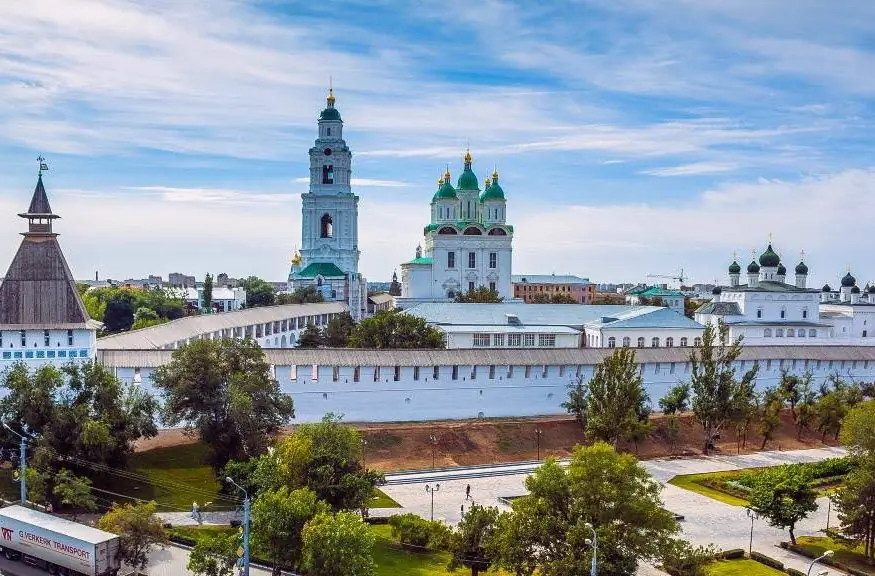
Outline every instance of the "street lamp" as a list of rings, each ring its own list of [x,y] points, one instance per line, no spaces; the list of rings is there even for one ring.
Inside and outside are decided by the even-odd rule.
[[[243,530],[243,541],[242,572],[241,576],[249,576],[250,556],[250,548],[249,544],[250,530],[250,506],[251,502],[248,492],[238,484],[228,475],[225,480],[234,486],[244,494],[244,507]]]
[[[540,428],[536,428],[535,431],[536,436],[537,452],[537,460],[540,460],[540,444],[541,436],[543,432]]]
[[[814,559],[810,564],[807,571],[807,576],[810,576],[813,566],[819,561],[825,558],[833,557],[834,551],[832,550],[826,550],[822,555]]]
[[[440,484],[438,483],[433,487],[427,484],[426,484],[425,488],[426,492],[430,494],[431,498],[431,521],[435,520],[434,519],[434,494],[440,490]]]
[[[591,543],[593,547],[593,552],[591,565],[590,576],[597,576],[597,553],[598,547],[597,534],[592,524],[587,522],[584,527],[592,532],[593,537]]]
[[[368,442],[366,439],[362,439],[362,468],[366,470],[366,448],[368,444]]]
[[[428,437],[432,446],[432,469],[436,468],[435,467],[436,448],[438,440],[434,434],[432,434]]]
[[[746,512],[751,521],[750,537],[749,546],[749,556],[752,551],[752,539],[753,535],[754,521],[759,518],[758,514],[752,509],[746,506]]]

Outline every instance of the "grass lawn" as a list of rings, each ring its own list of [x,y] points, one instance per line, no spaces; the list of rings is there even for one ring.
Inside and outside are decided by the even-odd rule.
[[[374,495],[369,503],[369,508],[400,508],[401,506],[393,499],[379,489],[375,489]]]
[[[746,506],[750,503],[746,500],[698,483],[703,479],[725,476],[727,472],[715,472],[713,473],[708,473],[684,475],[676,476],[669,481],[669,484],[694,492],[733,506]]]
[[[131,459],[129,468],[136,473],[149,477],[153,484],[130,482],[126,481],[123,485],[115,487],[115,491],[147,500],[155,500],[161,510],[190,510],[193,502],[198,502],[202,507],[205,502],[214,502],[210,509],[217,510],[234,509],[233,503],[219,497],[220,485],[212,469],[207,462],[207,449],[203,443],[195,443],[151,450],[134,454]]]
[[[814,537],[802,536],[797,538],[797,544],[815,556],[819,556],[827,550],[834,550],[833,560],[841,563],[869,574],[875,574],[875,566],[868,564],[863,553],[863,546],[861,545],[854,548],[852,543],[847,543],[826,537]]]
[[[772,568],[750,559],[737,559],[735,560],[724,560],[718,561],[712,564],[706,569],[709,576],[777,576],[785,573]]]

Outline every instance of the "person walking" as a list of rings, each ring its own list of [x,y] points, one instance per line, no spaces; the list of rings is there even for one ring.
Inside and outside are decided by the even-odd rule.
[[[466,487],[466,501],[470,499],[471,497],[470,498],[471,487],[469,483]]]
[[[464,504],[462,504],[460,508],[461,516],[462,519],[464,519]]]

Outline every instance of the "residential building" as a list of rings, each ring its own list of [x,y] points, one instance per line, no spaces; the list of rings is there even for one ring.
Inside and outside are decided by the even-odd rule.
[[[368,311],[370,316],[378,312],[390,310],[394,308],[394,302],[395,298],[392,294],[385,292],[379,292],[381,293],[370,294],[368,297]]]
[[[686,296],[679,290],[668,289],[666,286],[651,286],[647,287],[638,287],[626,292],[625,296],[625,300],[627,304],[635,306],[640,305],[653,305],[664,306],[675,312],[684,315],[685,311],[685,304]]]
[[[553,274],[549,275],[512,275],[513,294],[515,298],[520,299],[527,303],[533,303],[551,299],[555,297],[565,297],[573,299],[577,304],[592,304],[595,291],[595,286],[586,278],[570,275],[558,275]]]
[[[193,276],[175,272],[169,274],[167,283],[171,286],[178,287],[192,287],[196,285],[196,278]]]
[[[245,305],[246,301],[246,291],[243,287],[233,288],[213,285],[212,294],[212,307],[214,312],[228,312],[242,309]],[[166,289],[169,294],[175,297],[183,299],[190,310],[197,311],[205,309],[203,282],[196,286],[184,288],[179,287]]]

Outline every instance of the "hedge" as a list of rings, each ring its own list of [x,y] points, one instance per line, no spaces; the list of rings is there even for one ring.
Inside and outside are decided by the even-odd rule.
[[[793,568],[786,568],[785,570],[788,575],[791,576],[808,576],[803,571],[797,570]]]
[[[718,557],[727,560],[744,558],[746,553],[744,549],[738,548],[724,551],[718,554]]]
[[[820,563],[842,570],[853,576],[871,576],[873,573],[861,570],[848,566],[843,563],[832,558],[827,557],[819,560]],[[817,557],[813,553],[809,552],[806,548],[786,542],[781,542],[780,546],[785,549],[789,550],[806,557],[813,559]]]
[[[752,551],[750,555],[751,559],[781,571],[784,571],[784,567],[783,563],[775,559],[765,555],[756,551]]]

